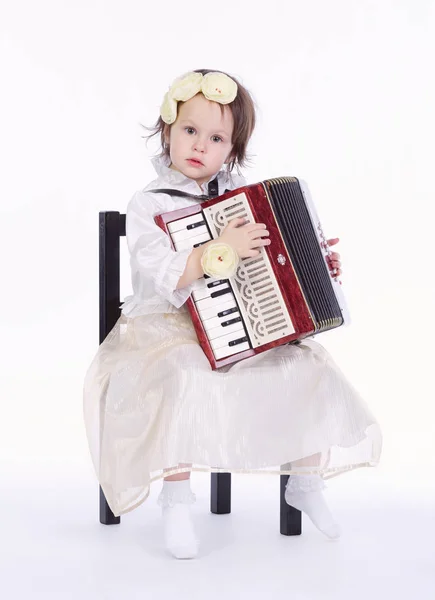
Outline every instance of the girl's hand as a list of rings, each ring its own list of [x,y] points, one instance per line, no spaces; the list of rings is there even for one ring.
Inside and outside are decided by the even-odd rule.
[[[340,254],[336,252],[332,252],[330,256],[329,254],[326,258],[332,277],[340,276],[342,274],[340,258]],[[339,238],[334,238],[327,240],[329,246],[336,245],[339,241]]]
[[[233,247],[236,251],[240,258],[256,257],[261,253],[257,248],[271,244],[269,239],[261,239],[269,237],[269,231],[267,231],[265,224],[259,223],[247,224],[244,218],[231,219],[218,239],[223,243],[226,243]]]

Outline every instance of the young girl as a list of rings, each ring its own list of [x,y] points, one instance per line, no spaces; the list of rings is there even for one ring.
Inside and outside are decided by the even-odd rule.
[[[94,467],[108,503],[115,517],[131,511],[147,499],[152,481],[164,479],[158,501],[162,508],[166,547],[177,558],[193,558],[199,550],[190,511],[195,498],[190,486],[190,472],[221,470],[228,472],[290,474],[285,501],[308,515],[319,530],[332,539],[341,533],[323,497],[324,480],[359,467],[378,465],[383,438],[375,417],[320,343],[307,338],[298,345],[284,345],[213,371],[199,344],[185,304],[196,281],[207,272],[207,249],[218,241],[241,260],[258,255],[261,247],[270,244],[269,233],[263,223],[245,224],[240,218],[230,222],[220,237],[194,249],[173,251],[168,237],[153,221],[156,215],[202,202],[193,196],[219,195],[247,184],[233,169],[245,165],[248,142],[255,126],[255,108],[250,94],[235,78],[221,72],[198,70],[177,78],[165,96],[154,132],[161,135],[162,153],[152,161],[158,177],[132,198],[126,210],[126,233],[132,276],[133,295],[125,300],[119,320],[100,347],[86,375],[84,389],[84,417]],[[341,273],[339,254],[333,252],[329,266],[333,276]],[[187,198],[154,190],[180,190],[192,195]]]

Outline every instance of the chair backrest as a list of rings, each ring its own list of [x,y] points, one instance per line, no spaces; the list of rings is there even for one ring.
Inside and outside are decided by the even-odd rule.
[[[99,343],[102,343],[115,324],[121,314],[120,303],[120,237],[126,235],[125,226],[125,219],[126,215],[115,211],[103,211],[99,213]]]

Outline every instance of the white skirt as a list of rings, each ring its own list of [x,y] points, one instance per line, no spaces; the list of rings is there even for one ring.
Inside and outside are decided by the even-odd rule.
[[[199,344],[188,312],[157,314],[129,318],[122,315],[99,348],[86,375],[84,385],[84,419],[92,459],[98,479],[110,507],[115,516],[131,511],[148,498],[151,482],[187,470],[215,472],[293,474],[291,463],[307,464],[307,473],[318,472],[326,479],[359,467],[377,466],[380,458],[382,443],[380,427],[366,403],[346,379],[329,354],[320,344],[309,339],[298,345],[284,345],[213,372]]]

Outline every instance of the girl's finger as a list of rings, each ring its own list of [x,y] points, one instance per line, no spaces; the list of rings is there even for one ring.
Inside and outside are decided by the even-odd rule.
[[[270,245],[271,241],[270,239],[264,239],[266,240],[258,239],[256,240],[252,240],[251,243],[250,247],[252,248],[256,248],[262,246]]]
[[[335,245],[339,242],[339,238],[330,238],[332,239],[328,239],[327,242],[329,246],[334,245]]]
[[[266,225],[262,223],[255,223],[253,224],[247,224],[245,225],[246,231],[250,233],[250,232],[260,230],[264,230],[266,229]]]
[[[227,225],[227,227],[233,228],[234,227],[239,227],[239,226],[244,224],[245,223],[245,219],[241,217],[237,218],[235,218],[229,221]]]
[[[337,269],[332,269],[330,273],[332,277],[336,277],[341,275],[342,274],[342,270],[339,268]]]
[[[252,250],[248,250],[244,255],[243,258],[252,258],[260,255],[260,251],[254,249],[250,249]]]
[[[268,230],[264,229],[260,229],[258,230],[257,230],[250,232],[250,235],[251,239],[254,239],[263,237],[268,236],[270,235]]]

